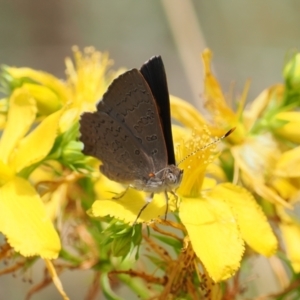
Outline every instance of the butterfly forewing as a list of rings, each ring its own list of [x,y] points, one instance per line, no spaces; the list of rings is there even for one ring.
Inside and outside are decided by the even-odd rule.
[[[129,131],[139,144],[141,151],[152,161],[151,166],[151,172],[156,172],[167,166],[167,150],[164,140],[164,136],[154,97],[147,83],[141,73],[138,70],[134,69],[118,77],[111,85],[103,97],[103,99],[97,106],[98,111],[104,112],[119,122]],[[132,151],[130,144],[126,151]],[[148,172],[147,168],[144,173]]]
[[[160,121],[163,129],[165,142],[167,150],[168,156],[168,165],[175,165],[175,159],[173,142],[171,126],[171,121],[170,104],[168,88],[166,75],[163,62],[160,56],[154,56],[142,66],[140,71],[147,82],[151,90],[156,102],[160,118]]]
[[[103,100],[98,103],[96,112],[83,114],[80,121],[81,141],[85,144],[83,153],[99,158],[102,162],[101,171],[110,179],[123,183],[129,183],[135,180],[146,180],[150,173],[154,173],[162,169],[167,166],[167,152],[160,120],[154,98],[148,85],[139,70],[133,69],[120,76],[112,83],[107,92],[103,95]]]

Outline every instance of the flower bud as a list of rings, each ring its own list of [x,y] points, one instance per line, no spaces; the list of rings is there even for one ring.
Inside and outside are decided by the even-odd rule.
[[[294,143],[300,144],[300,137],[299,133],[300,121],[300,112],[296,111],[292,111],[288,112],[282,112],[278,113],[275,117],[275,120],[281,125],[276,128],[274,128],[274,132],[281,137],[285,139]]]
[[[132,246],[131,244],[132,237],[129,231],[129,234],[123,235],[118,238],[115,238],[112,243],[112,248],[113,255],[119,257],[119,256],[124,257],[128,255],[130,251]]]
[[[290,89],[295,90],[299,90],[300,92],[300,53],[298,53],[294,55],[285,66],[283,71],[283,75],[285,79],[287,87]]]
[[[65,161],[75,162],[84,158],[84,156],[81,151],[83,146],[81,142],[76,141],[72,140],[74,141],[70,141],[64,148],[62,152],[62,159]]]

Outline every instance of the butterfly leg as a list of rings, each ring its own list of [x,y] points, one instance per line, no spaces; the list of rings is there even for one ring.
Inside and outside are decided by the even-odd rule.
[[[130,187],[129,185],[124,191],[113,197],[114,200],[118,200],[122,198],[126,193],[129,189]]]
[[[169,202],[168,193],[169,192],[165,191],[165,195],[166,205],[165,216],[164,220],[166,220],[167,219],[168,207],[169,206],[168,203]]]
[[[146,198],[146,202],[144,206],[142,207],[137,216],[133,224],[134,225],[135,225],[138,219],[141,215],[142,213],[148,205],[152,202],[154,194],[155,193],[151,193],[149,197]]]
[[[176,201],[176,208],[178,208],[178,201],[179,197],[178,196],[174,191],[170,191],[170,192],[174,197]]]

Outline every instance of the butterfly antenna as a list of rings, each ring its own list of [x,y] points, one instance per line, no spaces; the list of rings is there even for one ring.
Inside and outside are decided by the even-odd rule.
[[[194,155],[200,151],[205,149],[209,147],[214,144],[218,143],[223,139],[229,136],[236,128],[237,127],[235,127],[231,129],[222,136],[207,144],[201,148],[197,149],[189,154],[178,163],[177,166],[190,157]]]

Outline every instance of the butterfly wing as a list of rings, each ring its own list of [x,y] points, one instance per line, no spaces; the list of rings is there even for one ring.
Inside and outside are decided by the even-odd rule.
[[[142,66],[140,71],[147,82],[151,90],[156,102],[164,134],[164,137],[168,155],[168,164],[171,165],[171,164],[175,165],[175,158],[173,142],[171,126],[171,121],[170,102],[167,81],[164,65],[161,56],[154,56]]]
[[[98,111],[93,113],[84,113],[81,118],[80,122],[81,140],[84,144],[83,153],[93,156],[101,160],[103,164],[100,168],[102,173],[112,180],[122,183],[130,183],[137,178],[142,178],[141,170],[149,168],[152,162],[140,149],[139,143],[126,128],[125,128],[116,120],[105,113],[105,112]]]
[[[103,100],[98,103],[96,112],[83,114],[80,121],[81,140],[84,144],[84,153],[96,157],[102,161],[101,171],[109,178],[118,182],[129,183],[138,179],[147,179],[150,173],[160,170],[167,166],[167,152],[164,141],[163,133],[155,101],[148,85],[139,70],[133,69],[120,76],[112,83],[103,97]]]

